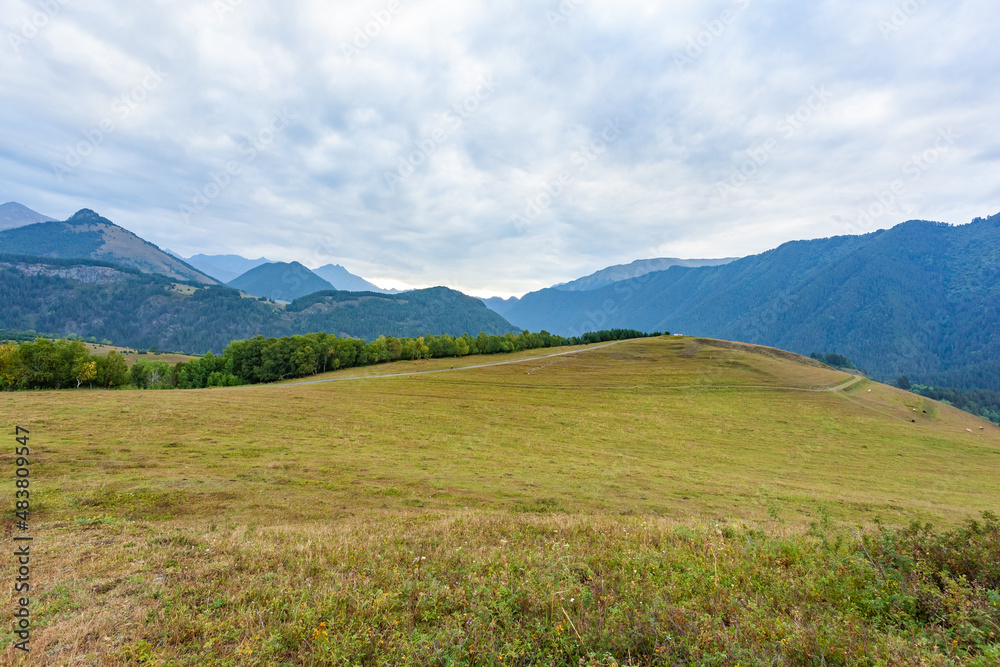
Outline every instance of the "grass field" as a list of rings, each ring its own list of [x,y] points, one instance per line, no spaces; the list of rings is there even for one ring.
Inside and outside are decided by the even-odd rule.
[[[894,581],[878,557],[897,548],[874,526],[903,527],[916,520],[950,529],[999,506],[1000,429],[963,412],[778,351],[673,336],[575,350],[414,362],[350,370],[313,379],[336,381],[192,391],[30,392],[0,394],[11,471],[15,423],[31,430],[34,628],[30,660],[7,647],[2,659],[23,664],[721,664],[994,664],[990,639],[941,624],[921,634],[894,616],[910,603],[892,601],[917,590],[904,575]],[[998,609],[985,590],[962,599],[984,615],[987,633]],[[14,593],[7,592],[0,640],[10,644]],[[13,534],[13,483],[4,530]],[[0,573],[14,579],[10,557]]]

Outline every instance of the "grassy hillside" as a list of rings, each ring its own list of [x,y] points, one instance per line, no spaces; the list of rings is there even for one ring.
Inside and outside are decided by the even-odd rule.
[[[877,532],[872,522],[901,527],[916,519],[950,527],[997,506],[996,480],[1000,474],[1000,430],[960,411],[775,350],[690,338],[661,338],[571,350],[520,352],[488,367],[462,368],[476,360],[407,362],[324,376],[329,382],[175,392],[30,392],[0,395],[3,429],[31,428],[33,529],[40,558],[32,571],[36,626],[31,664],[319,665],[324,664],[712,664],[721,665],[812,664],[994,664],[988,625],[1000,620],[987,584],[998,530],[988,522],[952,535]],[[963,563],[946,598],[901,564],[926,549],[928,563]],[[0,626],[0,641],[10,647],[10,622]],[[930,621],[923,610],[930,603],[943,605]],[[9,587],[2,608],[14,608]]]

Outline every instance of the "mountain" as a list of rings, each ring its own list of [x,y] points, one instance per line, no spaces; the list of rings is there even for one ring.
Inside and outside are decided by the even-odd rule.
[[[329,264],[312,270],[315,274],[327,281],[337,290],[354,291],[369,291],[385,293],[394,293],[390,290],[385,290],[350,272],[340,265],[335,265]]]
[[[40,222],[53,222],[53,219],[36,212],[16,202],[8,202],[0,206],[0,230],[12,229]]]
[[[562,291],[588,291],[598,289],[607,285],[666,269],[672,266],[696,267],[721,265],[732,262],[736,258],[714,259],[686,259],[661,258],[655,259],[637,260],[629,264],[611,266],[579,279],[556,285],[551,288]],[[503,298],[499,297],[479,297],[493,311],[505,317],[521,299],[517,297]]]
[[[620,281],[638,277],[654,272],[665,270],[673,266],[691,267],[716,266],[730,263],[738,258],[710,259],[692,259],[658,258],[654,259],[637,260],[627,265],[616,265],[601,270],[582,278],[566,283],[555,285],[554,288],[565,291],[587,291],[597,289]]]
[[[959,226],[925,221],[912,221],[861,236],[845,236],[787,243],[776,249],[719,266],[694,268],[677,266],[586,292],[570,292],[552,288],[524,295],[505,315],[510,322],[525,329],[572,335],[587,330],[620,327],[652,331],[661,330],[768,345],[800,353],[835,352],[844,355],[878,378],[889,380],[905,374],[915,383],[961,388],[982,388],[1000,392],[1000,219],[1000,215]]]
[[[475,298],[445,287],[434,287],[397,294],[333,291],[314,293],[296,300],[287,306],[286,312],[298,314],[306,330],[346,334],[371,340],[380,335],[411,336],[438,333],[448,333],[454,335],[484,331],[489,335],[520,331]],[[353,321],[351,329],[339,329],[330,322]]]
[[[480,298],[486,306],[495,312],[503,316],[519,301],[519,297],[510,297],[506,299],[499,297],[480,297]]]
[[[252,269],[228,283],[228,286],[242,291],[254,296],[289,302],[306,295],[322,291],[335,290],[334,286],[297,262],[285,263],[275,262],[264,264]]]
[[[263,257],[255,260],[236,255],[212,255],[198,254],[186,259],[186,262],[200,271],[224,283],[228,283],[256,267],[273,262]]]
[[[396,295],[334,291],[310,295],[281,309],[272,302],[243,297],[237,290],[222,286],[183,286],[166,277],[90,260],[65,260],[0,255],[0,329],[43,331],[64,336],[73,333],[85,338],[109,339],[122,346],[202,353],[206,351],[221,352],[230,341],[261,335],[278,337],[318,331],[372,340],[381,335],[410,336],[471,333],[502,334],[518,330],[476,299],[443,287],[408,292]]]
[[[31,224],[0,232],[0,253],[71,259],[89,259],[109,262],[148,273],[157,273],[180,281],[191,281],[203,284],[215,284],[216,281],[180,260],[169,255],[150,243],[88,209],[83,209],[64,222],[52,221]]]

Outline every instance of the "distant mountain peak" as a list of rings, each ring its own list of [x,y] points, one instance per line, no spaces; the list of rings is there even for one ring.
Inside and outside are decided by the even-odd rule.
[[[314,273],[333,285],[339,290],[350,291],[370,291],[386,293],[394,292],[390,290],[385,290],[366,280],[350,272],[345,268],[338,264],[328,264],[312,271]]]
[[[0,205],[0,230],[12,229],[41,222],[51,222],[55,221],[54,219],[39,213],[17,202],[8,202]]]
[[[621,281],[639,277],[653,272],[665,270],[673,266],[679,266],[693,268],[708,266],[717,266],[732,263],[736,258],[702,259],[654,258],[648,259],[636,260],[628,264],[611,266],[579,279],[553,286],[554,289],[565,291],[591,291]]]
[[[165,253],[157,247],[128,230],[104,218],[91,209],[82,209],[65,221],[51,221],[37,222],[0,231],[0,252],[5,253],[68,259],[87,259],[109,262],[148,273],[155,273],[177,280],[214,284],[216,281],[182,261]]]
[[[229,286],[251,295],[281,301],[291,302],[301,297],[321,291],[337,291],[333,285],[311,271],[299,262],[270,262],[255,267],[228,283]]]

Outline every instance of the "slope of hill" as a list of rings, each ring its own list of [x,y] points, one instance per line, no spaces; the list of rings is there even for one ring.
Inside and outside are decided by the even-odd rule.
[[[274,261],[264,258],[253,260],[237,255],[212,255],[198,254],[184,260],[197,269],[223,283],[228,283],[254,268]]]
[[[503,334],[517,329],[475,299],[444,288],[411,291],[401,295],[337,292],[317,297],[311,305],[297,302],[287,311],[261,299],[243,298],[237,290],[222,286],[196,287],[190,284],[179,284],[163,276],[95,262],[0,256],[0,329],[43,331],[62,336],[74,333],[84,338],[109,339],[121,346],[202,353],[208,350],[218,353],[232,340],[249,338],[256,335],[283,336],[317,331],[369,339],[382,335],[417,336],[428,334]]]
[[[254,296],[289,302],[303,296],[317,292],[335,289],[333,285],[318,276],[298,262],[284,263],[276,262],[264,264],[252,269],[228,283],[228,286]]]
[[[392,291],[383,289],[364,279],[348,271],[343,267],[339,265],[328,264],[312,270],[315,274],[327,281],[332,285],[334,289],[348,291],[355,291],[359,292],[364,291],[391,293]]]
[[[84,654],[90,664],[232,664],[235,653],[262,665],[324,665],[337,655],[357,664],[494,664],[531,665],[805,665],[990,665],[995,657],[997,524],[978,515],[996,509],[1000,430],[946,406],[770,350],[703,340],[667,338],[584,348],[554,358],[522,353],[518,364],[450,370],[453,360],[410,362],[371,368],[385,374],[437,372],[352,380],[353,368],[321,384],[171,392],[105,391],[0,393],[5,428],[31,427],[32,459],[44,462],[44,495],[31,516],[45,536],[44,576],[33,579],[33,664],[63,665]],[[978,525],[950,537],[923,528],[924,521],[953,528],[974,517]],[[16,649],[7,641],[0,655],[14,665]]]
[[[571,292],[549,289],[526,295],[506,313],[516,326],[566,335],[593,328],[618,327],[682,332],[770,345],[806,354],[817,352],[840,352],[881,380],[907,375],[916,383],[955,387],[977,387],[1000,392],[1000,215],[959,226],[916,220],[870,234],[787,243],[774,250],[721,266],[696,268],[675,267],[587,292]]]
[[[584,277],[565,283],[553,286],[554,289],[566,291],[587,291],[597,289],[620,281],[638,277],[654,272],[665,270],[673,266],[679,266],[692,268],[706,266],[717,266],[730,263],[738,258],[708,259],[692,259],[658,258],[654,259],[637,260],[627,265],[617,265],[606,268]]]
[[[0,206],[0,230],[11,229],[31,224],[42,222],[51,222],[55,220],[32,210],[16,202],[8,202]]]
[[[37,223],[0,232],[0,253],[40,256],[44,257],[90,259],[104,261],[150,273],[160,274],[177,280],[192,281],[204,284],[216,284],[215,280],[211,278],[132,233],[88,209],[83,209],[67,220]]]

